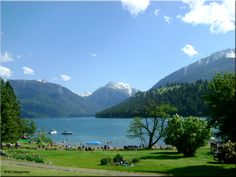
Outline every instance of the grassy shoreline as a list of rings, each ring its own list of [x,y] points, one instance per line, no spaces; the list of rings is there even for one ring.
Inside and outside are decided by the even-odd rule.
[[[92,169],[106,170],[141,173],[149,173],[151,174],[156,173],[168,175],[181,176],[234,176],[236,173],[236,164],[220,164],[213,160],[209,147],[203,147],[198,150],[195,157],[184,158],[182,154],[177,153],[176,150],[151,150],[129,151],[76,151],[54,150],[16,150],[19,151],[27,151],[31,152],[36,153],[44,159],[46,163],[58,166],[65,167],[72,167]],[[141,162],[133,166],[126,167],[122,166],[111,166],[113,165],[104,166],[100,165],[100,159],[108,157],[112,158],[118,153],[122,155],[125,159],[129,161],[133,158],[140,158]]]

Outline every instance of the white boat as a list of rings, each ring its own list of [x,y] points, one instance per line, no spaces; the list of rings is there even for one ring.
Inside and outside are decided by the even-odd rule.
[[[47,133],[52,134],[57,134],[57,131],[54,129],[52,129]]]

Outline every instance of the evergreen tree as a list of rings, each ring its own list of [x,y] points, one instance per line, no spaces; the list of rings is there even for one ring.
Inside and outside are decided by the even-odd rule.
[[[5,83],[2,79],[0,79],[1,87],[1,134],[1,144],[2,142],[9,143],[14,143],[19,139],[22,134],[21,124],[20,113],[20,106],[16,96],[13,89],[7,80]]]

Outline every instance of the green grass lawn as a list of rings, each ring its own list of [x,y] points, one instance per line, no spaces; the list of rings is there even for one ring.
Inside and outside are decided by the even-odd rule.
[[[180,175],[181,176],[234,176],[236,173],[236,164],[219,164],[215,161],[214,161],[212,156],[209,152],[209,147],[205,147],[198,150],[195,157],[184,158],[182,154],[178,154],[175,150],[155,150],[133,151],[73,151],[55,150],[51,151],[43,150],[30,150],[41,156],[46,162],[50,162],[54,165],[74,167],[90,168],[95,169],[100,169],[113,170],[133,172],[144,172],[155,173],[170,174],[176,176]],[[134,166],[102,166],[100,164],[100,159],[107,157],[113,158],[118,153],[122,155],[126,160],[130,161],[134,158],[138,158],[142,160],[138,164]]]

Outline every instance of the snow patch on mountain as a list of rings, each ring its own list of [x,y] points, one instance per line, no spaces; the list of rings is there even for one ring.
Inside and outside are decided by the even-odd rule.
[[[188,71],[189,66],[185,66],[187,67],[184,67],[184,75],[186,75]]]
[[[222,60],[222,58],[235,58],[235,50],[233,49],[227,49],[222,51],[221,51],[213,53],[213,54],[208,57],[201,59],[196,62],[199,65],[206,65],[217,60]]]
[[[88,92],[85,92],[80,94],[78,95],[82,97],[87,97],[91,95],[93,93]]]
[[[115,90],[119,90],[124,91],[130,96],[134,94],[135,93],[133,93],[135,89],[134,89],[128,84],[122,82],[116,83],[118,82],[109,82],[106,86],[106,87],[111,88]]]
[[[229,50],[226,54],[226,57],[229,58],[235,58],[235,51],[231,50],[230,52]]]
[[[215,53],[210,56],[209,58],[213,58],[211,59],[216,60],[226,57],[227,58],[235,58],[235,49],[225,49],[227,50],[223,50]]]
[[[39,82],[43,83],[47,83],[47,80],[43,79],[41,80],[36,80]]]

